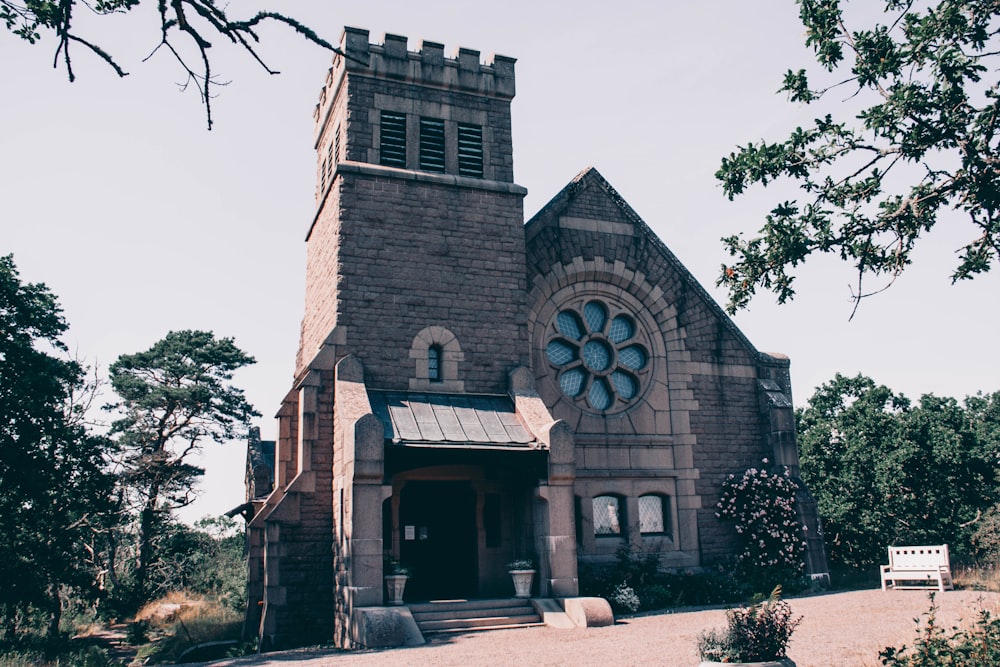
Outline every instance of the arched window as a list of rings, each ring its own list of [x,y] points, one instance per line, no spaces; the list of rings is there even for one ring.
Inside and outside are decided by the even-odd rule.
[[[612,495],[602,495],[593,498],[593,523],[595,536],[619,536],[623,535],[624,518],[623,514],[624,504],[619,496]]]
[[[428,348],[428,379],[432,382],[440,382],[443,380],[442,369],[442,349],[440,345],[435,344]]]
[[[465,358],[458,341],[452,332],[444,327],[433,325],[420,331],[413,340],[409,355],[414,362],[414,372],[409,381],[409,387],[411,391],[464,392],[464,382],[461,378],[460,364]]]
[[[638,497],[638,508],[640,533],[644,535],[662,535],[669,534],[669,497],[657,494],[648,494]]]

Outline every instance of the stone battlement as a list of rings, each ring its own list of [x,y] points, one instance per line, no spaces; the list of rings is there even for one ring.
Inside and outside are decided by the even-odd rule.
[[[324,115],[324,111],[344,75],[348,72],[377,77],[382,77],[419,85],[510,100],[515,94],[514,65],[517,59],[496,54],[488,58],[485,64],[480,62],[480,51],[459,47],[451,57],[445,57],[443,44],[422,39],[419,51],[408,51],[408,37],[386,33],[382,44],[369,43],[369,30],[345,27],[339,48],[345,55],[336,54],[322,90],[314,114],[317,123]]]

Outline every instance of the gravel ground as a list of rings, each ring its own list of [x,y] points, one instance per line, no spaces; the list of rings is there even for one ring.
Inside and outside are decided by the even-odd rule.
[[[724,610],[714,609],[622,618],[611,627],[567,630],[535,628],[448,635],[432,639],[426,646],[376,651],[344,652],[317,649],[281,652],[254,657],[216,661],[213,666],[325,667],[329,665],[362,666],[411,666],[415,665],[472,666],[570,665],[574,667],[628,665],[697,666],[696,639],[702,631],[724,624]],[[789,599],[794,613],[804,618],[792,638],[788,654],[798,667],[875,667],[880,664],[877,653],[885,646],[912,645],[916,629],[914,621],[930,607],[926,591],[899,591],[863,590]],[[978,609],[1000,610],[1000,594],[969,591],[949,591],[937,595],[939,623],[948,628],[962,621],[974,621]]]

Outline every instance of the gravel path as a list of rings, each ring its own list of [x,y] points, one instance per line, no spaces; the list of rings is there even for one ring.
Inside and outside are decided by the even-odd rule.
[[[315,649],[267,654],[256,657],[224,660],[211,663],[213,667],[238,666],[298,667],[435,665],[470,667],[475,665],[506,666],[582,666],[653,665],[695,667],[699,662],[696,650],[696,638],[702,631],[724,624],[724,611],[718,609],[649,615],[623,619],[611,627],[564,630],[545,628],[494,631],[445,636],[420,647],[349,653]],[[788,654],[798,667],[877,667],[879,649],[890,645],[913,644],[916,627],[914,620],[929,608],[927,592],[864,590],[790,599],[793,612],[805,618],[792,638]],[[1000,594],[969,591],[949,591],[937,595],[939,623],[948,628],[964,620],[973,621],[979,608],[1000,610]]]

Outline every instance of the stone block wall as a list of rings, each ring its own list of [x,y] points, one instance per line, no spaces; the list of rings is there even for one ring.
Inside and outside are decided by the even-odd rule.
[[[765,358],[752,346],[677,259],[595,170],[586,170],[549,203],[526,227],[529,277],[529,320],[533,366],[540,393],[556,416],[576,429],[577,494],[580,498],[582,554],[585,558],[609,558],[620,543],[628,542],[634,550],[662,550],[664,564],[680,567],[705,564],[732,553],[733,531],[713,516],[723,479],[772,455],[757,385]],[[546,341],[554,334],[554,314],[578,298],[620,303],[649,334],[650,368],[641,378],[645,386],[634,403],[599,414],[564,396],[556,381],[556,373],[545,352]],[[622,539],[594,538],[589,518],[591,497],[606,494],[618,495],[626,503],[625,519],[631,524]],[[639,536],[635,498],[644,493],[661,493],[670,497],[673,529],[669,538]]]

